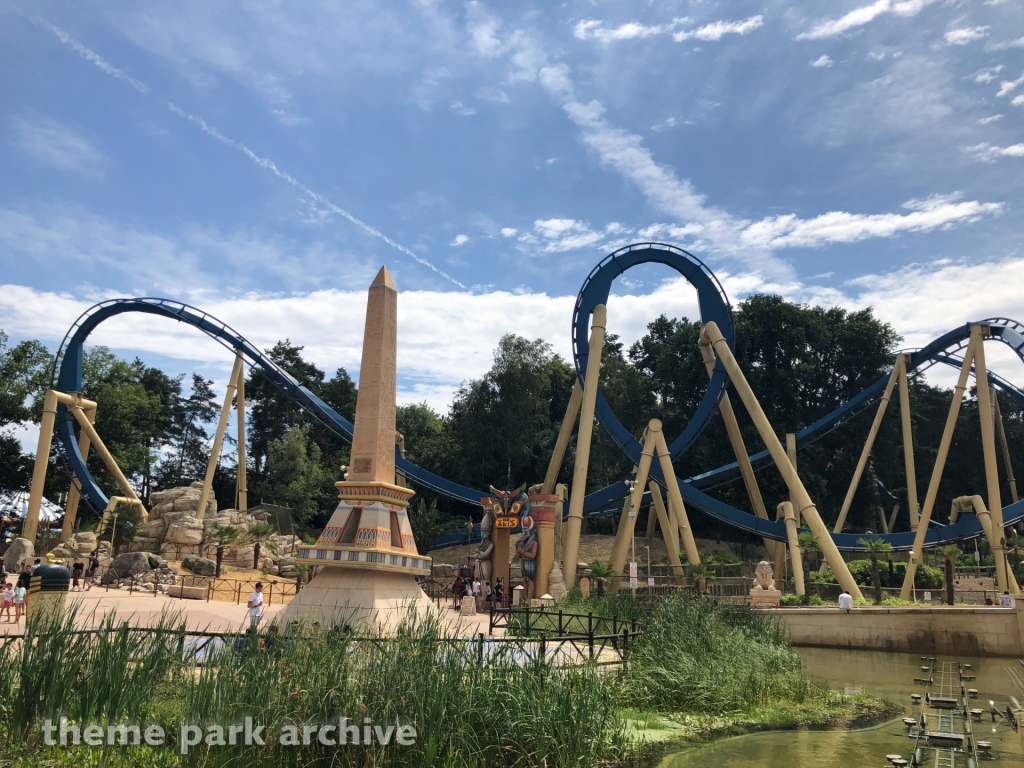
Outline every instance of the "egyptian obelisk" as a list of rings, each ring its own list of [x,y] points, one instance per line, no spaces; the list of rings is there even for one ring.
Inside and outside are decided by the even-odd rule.
[[[410,610],[420,614],[434,612],[434,606],[415,581],[415,577],[431,575],[431,558],[419,555],[406,510],[414,491],[397,484],[395,472],[396,426],[397,290],[386,267],[382,267],[369,289],[350,464],[344,480],[335,484],[339,491],[339,504],[316,544],[300,546],[295,560],[318,568],[318,572],[284,610],[277,621],[287,624],[296,620],[328,626],[369,622],[392,630]]]

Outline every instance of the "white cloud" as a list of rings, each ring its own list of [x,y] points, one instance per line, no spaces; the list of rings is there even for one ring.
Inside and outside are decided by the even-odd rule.
[[[605,234],[600,231],[594,231],[584,222],[571,219],[552,218],[545,220],[538,220],[534,222],[534,230],[541,239],[542,251],[550,253],[568,251],[594,245],[604,240]],[[534,242],[531,236],[523,242]]]
[[[983,38],[988,35],[989,26],[978,26],[974,27],[955,29],[945,33],[944,37],[947,43],[953,45],[963,46],[969,43]]]
[[[688,17],[679,17],[666,24],[654,25],[645,25],[638,22],[630,22],[614,28],[605,28],[603,21],[590,19],[580,21],[574,29],[574,36],[579,40],[595,39],[601,42],[606,43],[622,40],[642,39],[648,37],[671,33],[678,26],[689,21]]]
[[[486,58],[492,58],[498,56],[504,51],[504,47],[497,35],[501,22],[488,14],[480,3],[475,1],[467,4],[467,10],[469,19],[467,27],[472,44],[478,54]]]
[[[979,161],[991,163],[1002,157],[1024,157],[1024,143],[1003,147],[994,146],[986,143],[982,143],[974,146],[965,148],[965,151],[975,156]]]
[[[656,132],[660,132],[677,125],[677,119],[674,117],[669,117],[662,122],[652,126],[651,129]]]
[[[831,67],[834,62],[827,54],[824,54],[817,59],[811,62],[811,66],[818,68],[827,67]]]
[[[981,203],[977,201],[958,201],[959,195],[936,196],[927,199],[909,201],[902,206],[912,212],[905,214],[853,214],[845,212],[830,212],[804,221],[793,214],[766,218],[745,228],[741,236],[744,241],[756,246],[775,249],[787,247],[812,247],[830,243],[850,243],[874,237],[891,237],[904,232],[925,232],[940,228],[947,228],[956,223],[973,222],[983,216],[999,214],[1003,209],[1002,203]]]
[[[507,238],[513,237],[517,234],[518,230],[514,228],[509,227],[505,227],[500,230],[501,235]]]
[[[996,93],[997,97],[1003,97],[1008,95],[1013,92],[1016,88],[1024,83],[1024,73],[1021,77],[1013,81],[1002,80],[1000,90]]]
[[[93,174],[98,172],[104,159],[100,152],[86,139],[76,133],[70,128],[48,119],[32,120],[15,117],[12,121],[13,132],[11,143],[18,148],[27,152],[39,159],[62,170],[70,170]]]
[[[979,69],[972,77],[976,83],[987,83],[993,81],[999,73],[1003,70],[1004,66],[1002,64],[994,67]]]
[[[459,116],[471,116],[476,114],[476,110],[463,104],[460,100],[456,100],[452,102],[451,107],[452,111]]]
[[[914,16],[935,0],[903,0],[895,2],[891,0],[878,0],[874,3],[854,9],[837,20],[827,20],[820,22],[810,30],[797,36],[797,40],[813,40],[836,36],[848,31],[867,24],[882,15],[892,14],[904,17]]]
[[[707,41],[717,41],[727,34],[735,34],[744,35],[763,26],[763,16],[757,15],[741,21],[728,21],[720,20],[689,30],[677,30],[680,26],[690,21],[689,17],[678,17],[665,24],[647,25],[637,22],[629,22],[613,28],[604,27],[604,21],[589,19],[579,21],[574,29],[574,36],[581,40],[593,39],[606,44],[617,41],[641,39],[662,35],[671,34],[675,41],[680,42],[691,39]]]
[[[467,235],[463,234],[458,234],[450,244],[452,246],[458,247],[463,245],[467,243],[470,239]]]
[[[1001,119],[1005,116],[1001,114],[997,114],[981,118],[980,118],[978,122],[983,125],[986,125]]]
[[[506,104],[510,102],[510,98],[506,92],[498,88],[490,87],[484,87],[477,90],[476,95],[480,99],[497,104]]]
[[[313,121],[309,118],[283,110],[275,109],[271,112],[279,122],[287,127],[293,127],[310,124]]]
[[[1024,37],[1022,37],[1017,39],[1008,41],[1004,41],[990,44],[987,49],[996,50],[1005,50],[1013,48],[1024,48]]]
[[[735,34],[744,35],[763,26],[763,18],[760,14],[744,20],[731,22],[717,21],[703,26],[695,30],[675,32],[672,38],[678,42],[693,38],[705,41],[717,41],[727,34]]]

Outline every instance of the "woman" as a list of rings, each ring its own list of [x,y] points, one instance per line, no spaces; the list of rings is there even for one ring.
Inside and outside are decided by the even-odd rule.
[[[463,591],[463,588],[461,574],[458,574],[452,586],[453,598],[453,609],[458,610]]]
[[[81,591],[81,580],[83,575],[84,567],[82,562],[76,560],[73,565],[72,572],[72,577],[73,581],[72,586],[72,591]]]

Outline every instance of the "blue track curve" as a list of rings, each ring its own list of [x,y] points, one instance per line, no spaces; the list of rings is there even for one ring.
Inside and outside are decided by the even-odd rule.
[[[59,367],[56,371],[56,389],[65,392],[81,391],[83,346],[90,333],[103,321],[126,312],[138,312],[166,317],[196,327],[229,349],[241,351],[247,361],[264,375],[288,397],[297,403],[342,439],[351,442],[353,425],[277,365],[230,327],[202,311],[182,303],[156,298],[118,299],[97,304],[85,312],[68,332],[58,354]],[[74,432],[74,419],[64,406],[59,406],[57,417],[58,435],[71,469],[80,483],[82,495],[95,510],[106,508],[108,499],[89,471],[78,448]],[[413,464],[400,456],[396,446],[396,467],[411,481],[454,499],[477,505],[485,493],[448,481]]]
[[[236,350],[285,394],[342,439],[350,443],[354,426],[230,327],[201,310],[179,302],[156,298],[107,300],[88,309],[68,331],[56,359],[52,385],[64,392],[81,391],[83,347],[89,335],[104,319],[135,311],[164,317],[192,325],[231,350]],[[646,243],[625,247],[602,260],[585,281],[575,304],[572,325],[573,360],[580,380],[584,381],[588,356],[589,320],[594,307],[607,302],[613,280],[630,268],[644,263],[661,263],[677,271],[697,289],[702,322],[715,321],[731,347],[734,343],[732,316],[724,290],[709,269],[693,255],[667,244]],[[743,531],[775,540],[786,541],[784,523],[762,519],[712,498],[705,491],[739,476],[738,465],[733,463],[678,482],[685,503]],[[57,433],[70,467],[80,484],[83,498],[96,510],[104,509],[108,500],[86,466],[75,439],[73,418],[64,406],[58,406]],[[686,451],[714,415],[728,379],[719,362],[698,408],[682,433],[669,446],[674,460]],[[963,359],[956,355],[967,345],[972,322],[948,332],[911,356],[908,371],[921,371],[937,363],[959,367]],[[885,389],[888,373],[841,407],[798,433],[797,445],[806,444],[848,421],[867,407]],[[475,506],[486,493],[446,480],[403,459],[396,448],[396,468],[415,484]],[[639,460],[641,445],[622,425],[599,392],[595,415],[612,438],[635,463]],[[953,525],[931,524],[925,543],[929,547],[983,535],[978,518],[965,514]],[[993,337],[1010,346],[1024,361],[1024,326],[1005,317],[981,321],[990,326]],[[586,496],[584,514],[596,514],[621,506],[628,489],[625,483],[617,483]],[[911,550],[914,532],[880,535],[897,550]],[[1024,405],[1024,392],[991,372],[988,380]],[[839,550],[863,551],[856,534],[833,534]],[[1003,508],[1006,525],[1024,520],[1024,500]],[[461,533],[431,541],[432,548],[461,543],[466,535]],[[772,463],[766,450],[750,457],[756,471]],[[652,478],[664,485],[658,465],[652,466]]]

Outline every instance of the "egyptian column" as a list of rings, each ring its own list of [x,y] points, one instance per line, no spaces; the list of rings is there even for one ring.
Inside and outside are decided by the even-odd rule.
[[[396,428],[397,290],[386,267],[382,267],[369,289],[350,464],[344,480],[335,484],[339,491],[339,504],[316,544],[301,546],[295,560],[318,568],[316,575],[281,613],[277,623],[318,622],[323,626],[352,625],[369,622],[391,630],[410,612],[422,615],[434,612],[434,606],[415,582],[415,577],[431,575],[431,558],[419,555],[406,510],[414,492],[397,484],[395,470]]]

